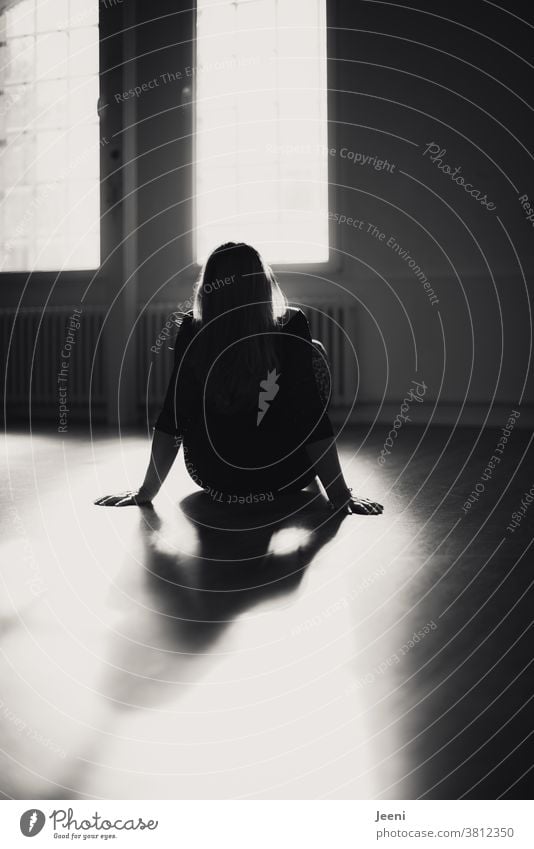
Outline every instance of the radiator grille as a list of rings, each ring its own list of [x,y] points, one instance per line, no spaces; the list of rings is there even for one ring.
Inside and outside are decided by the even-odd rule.
[[[312,337],[320,340],[326,348],[332,368],[332,393],[331,406],[343,408],[351,405],[356,392],[357,372],[354,353],[351,346],[355,337],[355,309],[350,305],[331,302],[319,301],[298,305],[307,315]],[[173,338],[161,346],[157,354],[151,350],[163,328],[172,321],[174,304],[158,304],[145,310],[139,322],[138,367],[138,402],[143,410],[152,412],[163,400],[173,366]]]
[[[73,307],[60,307],[9,309],[0,309],[0,337],[2,341],[4,369],[3,376],[7,402],[10,406],[30,408],[41,414],[49,410],[51,415],[57,415],[58,376],[62,362],[62,355],[67,337],[69,320],[73,313]],[[74,339],[69,352],[67,376],[68,399],[70,408],[86,409],[90,393],[92,404],[103,405],[105,400],[105,385],[102,358],[98,357],[93,361],[96,342],[103,322],[104,310],[100,307],[83,307],[79,318],[80,326],[74,333]]]
[[[7,402],[11,410],[30,409],[30,389],[32,414],[52,418],[57,416],[58,374],[61,367],[61,354],[66,338],[69,318],[73,313],[73,307],[60,306],[46,308],[0,309],[0,330],[5,368],[3,376]],[[332,407],[346,407],[352,404],[356,389],[356,367],[350,341],[354,339],[355,327],[354,307],[348,305],[321,301],[301,305],[309,320],[312,337],[322,340],[328,353],[332,368]],[[152,413],[162,402],[173,365],[173,332],[155,354],[152,349],[165,325],[172,327],[173,304],[158,304],[143,311],[138,320],[134,337],[137,350],[136,393],[139,409]],[[98,357],[93,356],[103,324],[105,308],[97,306],[82,307],[79,328],[76,332],[68,369],[68,401],[71,409],[87,415],[90,396],[92,410],[105,409],[106,393],[106,377],[101,338]]]

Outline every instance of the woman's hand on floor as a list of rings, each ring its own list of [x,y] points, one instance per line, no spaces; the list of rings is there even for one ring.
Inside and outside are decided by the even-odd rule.
[[[135,491],[127,491],[119,494],[104,496],[97,499],[92,503],[98,506],[123,507],[128,506],[141,506],[151,504],[152,498],[142,488]]]
[[[341,512],[348,515],[352,514],[369,515],[380,515],[383,511],[383,505],[363,497],[353,496],[350,489],[343,498],[330,499],[333,512]]]
[[[353,514],[372,515],[380,515],[383,511],[383,506],[366,498],[353,496],[347,504],[345,505],[347,513]]]

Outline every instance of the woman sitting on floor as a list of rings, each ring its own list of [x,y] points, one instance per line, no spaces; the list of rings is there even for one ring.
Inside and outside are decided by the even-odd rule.
[[[155,424],[150,460],[144,481],[137,491],[102,497],[94,503],[109,506],[148,505],[157,494],[183,444],[186,467],[193,480],[218,502],[232,504],[258,503],[276,500],[280,495],[306,487],[318,477],[324,487],[332,509],[349,513],[380,514],[383,507],[366,499],[353,496],[344,479],[327,410],[330,387],[328,362],[323,346],[311,338],[307,319],[301,310],[289,307],[272,273],[255,249],[243,243],[225,243],[212,253],[195,288],[193,310],[181,316],[174,352],[174,368],[160,415]]]

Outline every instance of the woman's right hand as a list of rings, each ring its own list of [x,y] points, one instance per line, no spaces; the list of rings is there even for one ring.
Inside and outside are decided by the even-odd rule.
[[[345,505],[346,512],[349,514],[374,515],[379,515],[383,513],[383,506],[366,498],[354,496]]]
[[[103,496],[95,500],[93,503],[98,506],[122,507],[129,506],[141,506],[151,504],[152,500],[148,493],[142,489],[134,491],[127,491],[119,494]]]
[[[348,515],[352,514],[367,515],[380,515],[383,511],[383,506],[364,497],[353,496],[352,492],[349,488],[344,494],[333,498],[330,495],[331,507],[334,512],[341,512]]]

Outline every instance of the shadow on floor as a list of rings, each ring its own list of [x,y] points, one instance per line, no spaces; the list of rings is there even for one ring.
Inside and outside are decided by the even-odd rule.
[[[214,504],[205,493],[195,493],[182,500],[175,515],[162,517],[152,507],[142,508],[134,563],[128,560],[115,585],[118,601],[117,618],[110,629],[107,656],[100,685],[101,709],[96,725],[106,734],[90,736],[64,783],[67,788],[83,785],[91,766],[109,757],[109,739],[121,738],[125,713],[142,715],[151,710],[176,710],[176,704],[190,686],[209,675],[209,670],[229,652],[216,647],[238,616],[262,602],[296,592],[305,572],[322,547],[334,538],[344,517],[327,513],[324,500],[304,492],[285,497],[279,504],[241,509]]]
[[[317,497],[304,492],[285,497],[284,501],[266,508],[232,509],[212,503],[205,493],[194,493],[180,502],[180,514],[163,518],[151,507],[142,508],[135,569],[130,561],[122,571],[115,585],[119,608],[116,620],[110,630],[107,667],[102,689],[114,711],[142,709],[164,702],[203,677],[219,658],[216,646],[237,618],[255,605],[296,591],[307,568],[323,547],[334,538],[344,517],[329,514]]]
[[[191,652],[202,651],[216,642],[231,622],[249,608],[268,599],[296,591],[308,566],[324,545],[334,538],[343,519],[342,515],[332,516],[325,512],[324,502],[318,505],[317,497],[304,492],[291,495],[276,505],[258,505],[237,509],[215,503],[204,493],[196,493],[183,499],[179,507],[196,532],[197,548],[193,555],[163,550],[157,545],[162,523],[156,512],[150,509],[143,510],[141,533],[145,547],[144,562],[147,589],[156,614],[166,618],[168,631],[177,649]]]

